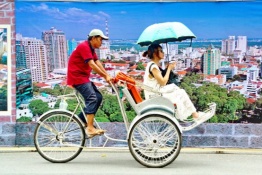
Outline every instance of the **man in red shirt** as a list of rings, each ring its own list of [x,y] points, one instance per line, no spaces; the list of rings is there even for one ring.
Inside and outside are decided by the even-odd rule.
[[[102,45],[102,40],[106,40],[109,38],[104,35],[102,31],[98,29],[94,29],[90,31],[88,36],[88,40],[83,42],[78,45],[71,55],[69,59],[68,65],[67,80],[67,84],[73,86],[84,98],[86,107],[84,111],[86,115],[87,123],[87,127],[86,132],[89,138],[94,136],[103,134],[106,131],[101,129],[96,129],[93,124],[94,120],[95,113],[96,113],[102,101],[102,96],[96,87],[93,82],[91,82],[89,78],[92,70],[99,74],[101,76],[108,82],[112,79],[106,71],[99,60],[94,50],[98,48]]]

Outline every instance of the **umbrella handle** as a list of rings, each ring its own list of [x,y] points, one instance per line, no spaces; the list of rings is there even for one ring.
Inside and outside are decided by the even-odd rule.
[[[169,58],[168,49],[167,41],[166,43],[167,53],[167,62],[169,62]]]

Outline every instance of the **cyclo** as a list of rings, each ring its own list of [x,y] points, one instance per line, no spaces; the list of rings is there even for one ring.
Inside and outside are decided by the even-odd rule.
[[[119,71],[113,82],[110,83],[116,94],[123,119],[127,132],[126,140],[123,140],[110,137],[108,133],[105,133],[106,141],[104,145],[110,140],[123,142],[127,142],[130,151],[135,160],[147,167],[163,167],[168,165],[176,159],[180,152],[182,144],[182,135],[183,131],[187,131],[193,129],[201,123],[189,122],[185,126],[183,121],[179,121],[176,117],[176,109],[175,105],[165,98],[161,96],[161,92],[156,92],[156,97],[147,100],[143,100],[137,88],[153,91],[153,89]],[[85,133],[85,125],[76,113],[76,112],[79,107],[83,113],[84,102],[80,94],[76,91],[72,94],[70,94],[59,96],[62,100],[61,101],[74,98],[78,101],[78,103],[73,112],[65,109],[57,109],[51,110],[45,113],[39,118],[34,135],[34,140],[35,146],[39,154],[45,159],[54,163],[64,163],[72,160],[77,157],[85,146],[85,143],[88,138]],[[125,111],[123,102],[120,98],[117,86],[119,82],[125,87],[122,90],[128,101],[136,113],[136,116],[130,124],[128,121],[126,111]],[[215,114],[216,104],[211,102],[207,110],[210,119]],[[95,121],[96,127],[100,128],[99,123]]]

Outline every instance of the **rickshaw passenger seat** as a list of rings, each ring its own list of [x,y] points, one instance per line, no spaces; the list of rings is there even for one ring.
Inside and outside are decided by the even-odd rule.
[[[129,92],[131,95],[135,103],[137,104],[143,101],[143,100],[138,90],[135,85],[135,80],[131,77],[122,72],[120,72],[116,75],[115,80],[119,81],[118,80],[126,81],[127,87],[127,88],[129,91]]]
[[[143,100],[138,90],[135,85],[129,84],[127,84],[128,89],[136,104],[137,104],[143,101]]]

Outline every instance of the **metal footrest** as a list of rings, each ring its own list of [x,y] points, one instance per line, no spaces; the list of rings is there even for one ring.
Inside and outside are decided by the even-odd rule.
[[[208,106],[209,106],[207,110],[204,111],[205,114],[202,115],[204,115],[203,120],[199,119],[201,120],[192,120],[191,122],[187,122],[187,126],[182,126],[182,130],[184,131],[188,131],[194,128],[208,120],[215,115],[216,107],[216,103],[212,102],[213,103],[209,103]]]

